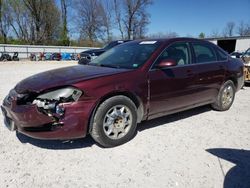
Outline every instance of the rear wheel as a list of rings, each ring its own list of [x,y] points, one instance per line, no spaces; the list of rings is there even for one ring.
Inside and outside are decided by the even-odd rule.
[[[234,83],[230,80],[227,80],[222,86],[216,99],[215,103],[212,104],[212,108],[219,111],[225,111],[229,109],[233,103],[235,97],[235,93],[236,91]]]
[[[101,104],[98,108],[94,116],[92,129],[90,133],[94,140],[104,147],[111,147],[115,146],[120,145],[130,140],[134,135],[136,129],[137,121],[137,110],[135,104],[129,98],[125,96],[119,95],[120,96],[115,96],[108,99]]]

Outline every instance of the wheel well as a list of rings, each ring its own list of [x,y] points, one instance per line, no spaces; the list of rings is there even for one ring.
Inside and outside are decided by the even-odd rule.
[[[231,80],[234,84],[236,89],[238,87],[238,83],[236,78],[235,77],[231,77],[227,80]]]
[[[135,95],[129,92],[115,92],[104,96],[99,100],[92,112],[88,122],[88,133],[90,132],[92,128],[92,124],[94,116],[95,113],[99,106],[106,100],[110,98],[115,96],[122,95],[127,97],[131,100],[132,100],[135,105],[137,108],[137,123],[141,122],[143,117],[144,111],[143,104],[141,100]]]

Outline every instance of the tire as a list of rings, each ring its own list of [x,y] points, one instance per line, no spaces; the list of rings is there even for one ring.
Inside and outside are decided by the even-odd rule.
[[[236,91],[234,83],[230,80],[229,80],[225,82],[221,87],[215,102],[211,105],[213,109],[217,110],[218,111],[225,111],[229,109],[233,103],[235,97],[235,93]]]
[[[81,58],[78,62],[78,64],[85,65],[86,65],[91,61],[89,59],[85,58]]]
[[[105,101],[98,107],[93,119],[92,129],[90,132],[92,138],[102,146],[105,147],[112,147],[120,145],[125,143],[132,139],[135,133],[137,125],[137,109],[135,105],[132,100],[125,96],[119,95],[110,98]]]

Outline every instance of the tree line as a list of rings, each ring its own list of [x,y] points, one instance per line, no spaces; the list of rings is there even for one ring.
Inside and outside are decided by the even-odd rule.
[[[144,38],[146,34],[147,26],[149,23],[149,15],[146,9],[152,2],[152,0],[68,0],[62,0],[58,1],[54,0],[0,0],[0,43],[32,44],[63,45],[84,45],[93,46],[98,45],[98,42],[107,42],[113,40],[115,37],[113,31],[115,28],[119,34],[119,39],[131,39]]]
[[[245,21],[240,21],[237,25],[235,22],[232,21],[228,22],[227,22],[225,26],[220,33],[218,30],[213,30],[210,36],[211,37],[215,37],[213,38],[220,37],[231,37],[236,35],[237,36],[250,36],[250,24],[243,22]]]

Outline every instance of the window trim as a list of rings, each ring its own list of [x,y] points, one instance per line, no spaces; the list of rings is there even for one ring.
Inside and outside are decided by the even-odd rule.
[[[196,42],[191,42],[191,44],[190,44],[193,51],[193,64],[199,65],[200,64],[206,64],[217,63],[218,61],[217,53],[213,46],[211,44],[204,42],[194,41]],[[211,50],[215,57],[215,61],[208,61],[200,63],[197,62],[196,54],[194,49],[194,45],[196,44],[201,45],[207,47]]]
[[[217,57],[217,62],[228,62],[229,58],[229,57],[226,53],[225,56],[226,54],[226,59],[224,60],[219,60],[219,52],[221,52],[223,54],[227,52],[222,52],[224,51],[219,48],[217,47],[219,46],[213,46],[214,49],[216,53]]]

